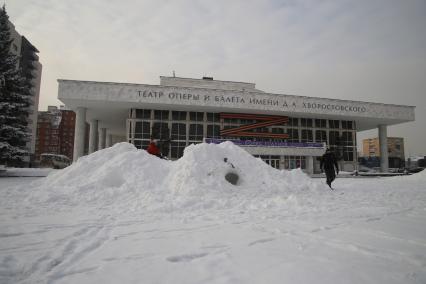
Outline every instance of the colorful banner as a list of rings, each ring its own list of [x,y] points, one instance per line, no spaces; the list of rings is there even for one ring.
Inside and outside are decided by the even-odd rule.
[[[204,141],[205,143],[218,144],[223,143],[221,142],[229,141],[235,144],[236,145],[242,146],[265,147],[276,147],[297,148],[318,148],[325,149],[325,144],[323,143],[307,142],[279,142],[261,141],[239,140],[219,139],[209,138],[205,138]]]

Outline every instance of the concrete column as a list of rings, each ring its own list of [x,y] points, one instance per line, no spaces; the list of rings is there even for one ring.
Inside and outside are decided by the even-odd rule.
[[[90,123],[89,143],[89,154],[93,153],[93,152],[97,151],[97,147],[98,125],[98,120],[92,120]]]
[[[285,157],[281,155],[280,157],[279,166],[280,164],[279,169],[283,170],[284,168],[285,170],[284,164],[285,166],[284,158]]]
[[[314,169],[313,156],[307,156],[306,159],[306,173],[311,174],[315,173],[314,172]]]
[[[86,111],[87,109],[83,107],[78,107],[76,110],[75,134],[74,140],[74,144],[73,161],[77,161],[78,158],[84,155],[85,133]]]
[[[389,163],[388,162],[388,153],[387,134],[387,126],[385,125],[379,125],[378,129],[379,133],[380,154],[380,164],[381,172],[388,172]]]
[[[106,140],[106,147],[111,147],[113,145],[112,142],[112,134],[108,134]]]
[[[105,148],[106,142],[106,128],[100,128],[99,135],[99,140],[98,149],[100,150]]]

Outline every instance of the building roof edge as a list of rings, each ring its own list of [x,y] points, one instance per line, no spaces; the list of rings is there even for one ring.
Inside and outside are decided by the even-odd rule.
[[[340,101],[345,102],[360,103],[375,104],[389,106],[408,107],[412,108],[416,108],[416,106],[406,105],[402,105],[386,103],[375,102],[359,101],[343,99],[332,98],[322,97],[317,97],[297,95],[287,94],[281,94],[268,92],[256,91],[247,90],[243,91],[237,90],[232,90],[233,92],[246,93],[252,93],[262,95],[268,94],[272,95],[283,96],[288,96],[301,98],[316,99],[324,99]],[[170,86],[158,85],[148,84],[134,83],[114,82],[92,81],[84,80],[62,79],[57,79],[58,82],[80,82],[94,84],[122,85],[138,85],[158,87],[162,88],[167,87],[172,87],[179,88],[176,86]],[[191,89],[198,90],[210,90],[227,91],[220,89],[202,88],[190,87],[178,87],[181,88]],[[232,82],[231,80],[226,82]],[[201,80],[203,79],[198,79]]]

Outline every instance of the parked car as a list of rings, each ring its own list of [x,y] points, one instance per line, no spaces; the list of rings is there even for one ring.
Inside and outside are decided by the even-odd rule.
[[[45,167],[57,169],[62,169],[70,165],[71,161],[67,156],[63,155],[44,153],[40,155],[40,167]]]

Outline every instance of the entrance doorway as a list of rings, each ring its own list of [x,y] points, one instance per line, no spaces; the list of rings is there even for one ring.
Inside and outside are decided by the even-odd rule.
[[[286,156],[266,155],[259,155],[255,157],[260,157],[264,162],[277,169],[286,169],[288,170],[293,169],[300,168],[304,170],[306,169],[306,157],[304,156]]]

